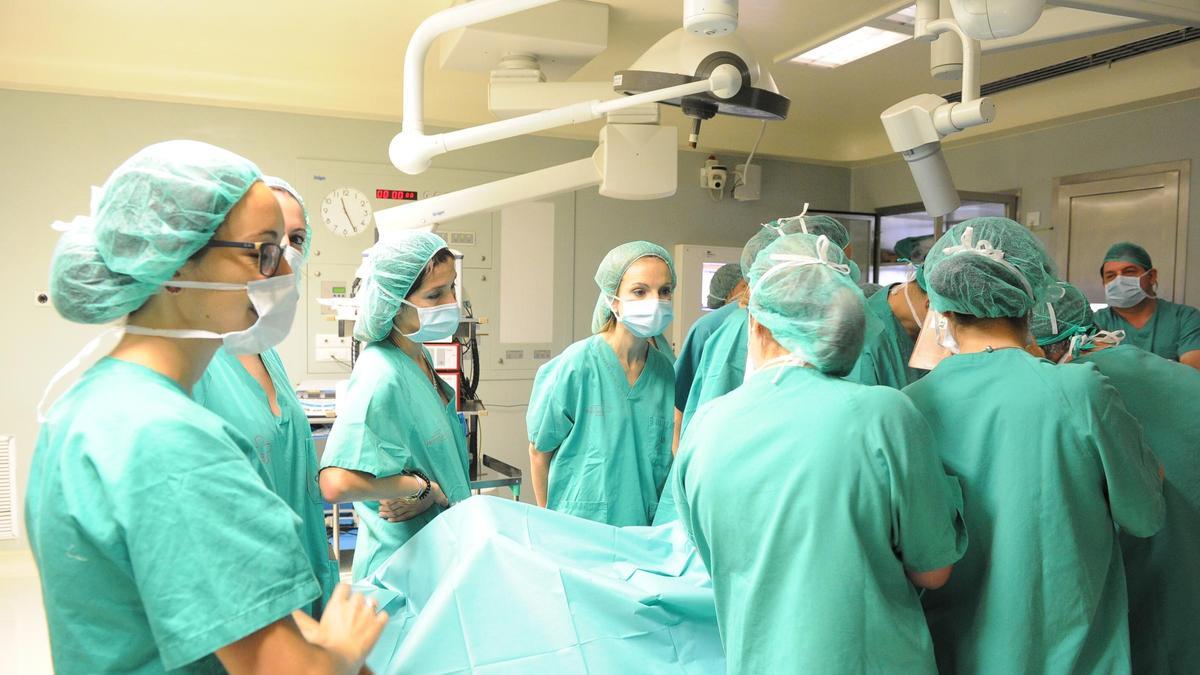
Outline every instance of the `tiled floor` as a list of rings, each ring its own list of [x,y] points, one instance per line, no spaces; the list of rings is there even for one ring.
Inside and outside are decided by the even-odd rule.
[[[9,673],[28,675],[51,674],[52,669],[47,630],[36,568],[31,554],[28,549],[18,550],[0,550],[0,626],[4,627],[0,632],[0,652],[4,665],[0,670]]]

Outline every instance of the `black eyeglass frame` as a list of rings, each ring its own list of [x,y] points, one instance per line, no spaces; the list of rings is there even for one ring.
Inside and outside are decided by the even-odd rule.
[[[283,246],[274,242],[244,242],[213,239],[209,241],[203,248],[231,248],[252,249],[257,251],[259,263],[259,273],[266,277],[274,276],[278,269],[280,262],[283,258]]]

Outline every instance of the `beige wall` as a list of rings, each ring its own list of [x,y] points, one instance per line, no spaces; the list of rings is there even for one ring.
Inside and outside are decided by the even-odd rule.
[[[47,288],[48,266],[58,234],[48,227],[55,220],[87,212],[90,185],[99,185],[120,162],[146,144],[172,138],[190,138],[219,144],[255,160],[265,171],[286,177],[299,175],[304,165],[300,158],[369,163],[386,163],[386,146],[399,125],[379,122],[189,105],[0,90],[0,195],[6,211],[0,230],[0,249],[7,257],[0,273],[8,330],[0,341],[0,433],[14,433],[18,440],[18,496],[22,501],[37,430],[34,409],[47,381],[99,328],[66,323],[50,308],[35,305],[34,294]],[[680,155],[679,192],[674,198],[644,202],[620,202],[599,197],[594,188],[575,194],[574,283],[560,295],[567,300],[555,310],[572,311],[576,338],[586,334],[596,291],[591,279],[597,263],[611,247],[634,238],[650,239],[670,248],[679,243],[741,246],[762,220],[796,211],[805,200],[822,209],[844,209],[849,205],[850,169],[764,160],[764,200],[742,204],[729,199],[715,205],[698,186],[698,172],[707,153],[687,152]],[[595,143],[543,138],[522,138],[443,156],[434,166],[484,171],[523,172],[589,156]],[[483,381],[480,396],[494,407],[484,422],[485,452],[514,463],[527,464],[523,406],[529,398],[529,379]],[[305,378],[301,337],[294,333],[280,349],[294,381]],[[730,164],[744,158],[722,155]]]
[[[1200,224],[1200,97],[1117,114],[960,146],[948,145],[944,152],[959,190],[995,192],[1016,189],[1020,191],[1020,212],[1039,211],[1043,228],[1054,225],[1052,180],[1056,177],[1178,160],[1191,160],[1190,206],[1189,223]],[[852,169],[852,209],[868,212],[880,207],[920,201],[905,163],[898,160]],[[1189,236],[1185,300],[1193,304],[1200,302],[1200,236]],[[1053,253],[1056,233],[1048,229],[1038,233]]]

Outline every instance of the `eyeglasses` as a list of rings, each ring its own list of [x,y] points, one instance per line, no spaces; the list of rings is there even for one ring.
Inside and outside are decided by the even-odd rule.
[[[220,240],[210,240],[204,248],[236,248],[257,250],[259,267],[259,272],[262,276],[269,277],[274,276],[278,269],[284,249],[278,244],[271,242],[243,242]]]

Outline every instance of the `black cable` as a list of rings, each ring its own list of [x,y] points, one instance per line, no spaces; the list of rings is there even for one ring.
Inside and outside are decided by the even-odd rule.
[[[359,341],[354,338],[352,333],[351,338],[351,357],[350,366],[352,370],[359,356],[361,345]],[[361,278],[355,278],[352,283],[350,297],[352,298],[356,298],[361,284]]]

